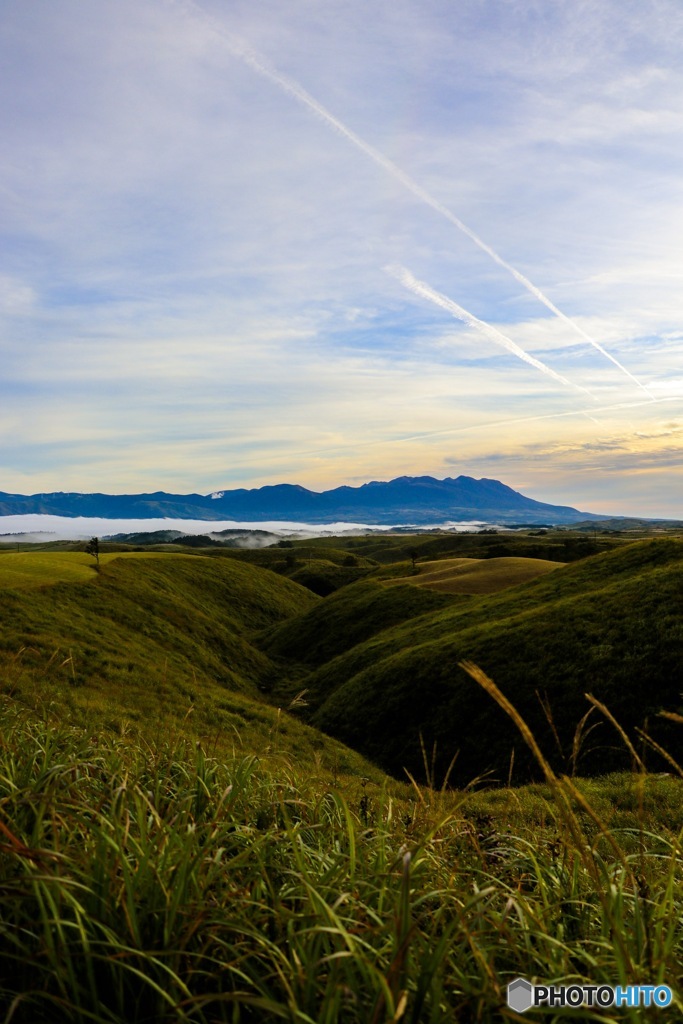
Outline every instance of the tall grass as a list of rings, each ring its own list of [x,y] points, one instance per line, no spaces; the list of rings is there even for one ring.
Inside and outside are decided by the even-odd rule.
[[[517,975],[546,982],[667,983],[680,989],[682,956],[680,780],[636,778],[633,811],[620,830],[604,823],[599,784],[564,783],[549,773],[544,789],[471,794],[392,789],[342,777],[334,790],[320,783],[307,765],[297,766],[281,756],[265,762],[247,755],[220,761],[179,737],[156,742],[96,735],[41,717],[5,698],[0,753],[0,1020],[7,1024],[287,1021],[296,1024],[522,1020],[506,1008],[505,985]],[[646,1020],[649,1011],[583,1011],[581,1020]],[[651,1012],[657,1021],[678,1019],[683,1008],[677,993],[675,1007]]]

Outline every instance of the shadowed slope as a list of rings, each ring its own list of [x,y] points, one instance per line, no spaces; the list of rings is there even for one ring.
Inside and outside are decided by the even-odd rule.
[[[506,779],[513,747],[521,778],[530,766],[504,716],[457,666],[462,659],[473,660],[492,676],[546,743],[547,752],[563,770],[571,769],[572,740],[577,723],[588,709],[583,693],[593,691],[627,727],[664,708],[679,709],[683,642],[680,609],[683,604],[683,543],[674,541],[641,543],[578,563],[519,587],[485,597],[451,598],[451,604],[380,632],[367,641],[351,646],[307,677],[314,723],[365,753],[393,772],[421,771],[420,730],[429,746],[437,739],[441,770],[459,749],[458,778],[463,781],[491,768]],[[624,762],[621,752],[615,755],[613,728],[602,724],[582,751],[578,765],[581,771],[600,771]],[[547,701],[553,713],[556,736],[550,730],[541,702]],[[406,586],[386,589],[392,595],[416,588]]]
[[[338,655],[342,654],[401,623],[451,605],[453,599],[425,591],[404,587],[391,590],[376,580],[370,579],[352,584],[332,594],[309,610],[264,632],[260,638],[260,646],[270,655],[312,666],[321,665]]]

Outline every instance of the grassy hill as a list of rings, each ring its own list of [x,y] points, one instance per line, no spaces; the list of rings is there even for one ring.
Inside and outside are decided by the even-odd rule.
[[[93,728],[121,728],[124,722],[159,734],[182,727],[186,732],[208,738],[220,749],[243,745],[246,750],[264,752],[277,734],[279,744],[291,752],[299,748],[309,758],[317,753],[339,764],[355,761],[350,753],[269,704],[265,695],[280,680],[280,669],[253,642],[254,635],[316,605],[319,599],[306,589],[263,569],[237,561],[179,554],[103,556],[99,573],[79,553],[40,552],[23,554],[3,554],[0,558],[0,665],[2,689],[34,707],[60,706],[77,721],[90,722]]]
[[[588,708],[585,691],[595,693],[628,728],[640,724],[650,715],[650,728],[663,739],[667,733],[657,715],[661,709],[679,709],[683,635],[679,609],[683,598],[683,544],[678,541],[654,541],[632,545],[570,565],[524,585],[482,597],[453,596],[438,610],[410,602],[429,592],[412,586],[384,588],[398,606],[405,600],[406,614],[376,629],[365,625],[368,606],[373,603],[375,581],[360,582],[336,596],[340,606],[327,602],[274,631],[269,651],[318,666],[300,683],[308,688],[313,722],[395,773],[422,771],[421,732],[428,747],[438,744],[437,765],[442,772],[458,750],[457,778],[462,782],[491,769],[505,780],[514,748],[516,778],[523,778],[530,764],[503,715],[457,666],[465,658],[480,665],[530,720],[558,767],[593,773],[625,764],[613,727],[604,722],[589,735],[572,763],[574,731]],[[338,629],[337,610],[354,626]]]
[[[4,551],[0,550],[0,589],[8,588],[21,588],[47,585],[59,582],[94,582],[97,577],[97,567],[93,557],[85,552],[43,551]],[[100,564],[105,565],[115,557],[130,558],[147,558],[160,557],[151,552],[122,552],[117,554],[111,553],[100,554]]]
[[[300,1024],[431,1024],[459,1019],[487,1024],[511,1017],[504,988],[515,977],[585,984],[672,983],[675,1000],[669,1010],[581,1011],[581,1020],[680,1020],[683,937],[680,824],[683,807],[683,770],[667,763],[674,777],[627,773],[590,780],[560,780],[546,769],[542,785],[444,791],[393,781],[334,738],[345,737],[395,772],[422,769],[421,730],[425,738],[429,775],[440,783],[453,748],[461,749],[453,778],[465,783],[491,763],[505,780],[512,746],[520,778],[528,774],[529,760],[514,723],[456,662],[467,656],[477,660],[524,713],[556,766],[569,769],[573,716],[584,713],[583,690],[591,687],[626,725],[661,706],[678,707],[683,636],[683,543],[660,542],[622,547],[490,595],[449,594],[387,581],[411,565],[393,563],[322,598],[295,582],[240,558],[177,554],[103,559],[99,573],[79,556],[25,563],[0,554],[0,1020],[10,1024],[127,1024],[131,1021],[244,1024],[284,1021]],[[579,756],[578,769],[605,767],[624,744],[609,723],[588,738],[609,749]],[[303,685],[309,687],[310,716],[332,735],[325,735],[276,707]],[[552,706],[560,753],[535,691]],[[681,726],[667,745],[675,755]]]
[[[99,573],[88,556],[73,552],[4,553],[0,558],[0,659],[6,689],[30,701],[58,699],[74,712],[114,722],[123,716],[135,725],[188,718],[196,733],[265,746],[275,728],[311,751],[333,737],[397,776],[424,776],[424,749],[436,748],[434,769],[442,775],[457,752],[454,780],[464,784],[483,772],[507,780],[514,757],[512,778],[523,782],[532,768],[529,756],[503,714],[457,665],[465,658],[481,666],[522,710],[558,770],[592,773],[628,766],[614,728],[593,709],[584,735],[574,744],[577,725],[589,709],[584,694],[592,691],[629,730],[649,719],[655,738],[666,741],[667,733],[658,711],[679,709],[683,635],[679,610],[683,592],[683,542],[659,540],[621,546],[566,566],[544,559],[530,566],[540,577],[522,584],[530,561],[511,557],[418,563],[419,574],[409,576],[411,562],[377,564],[327,544],[332,559],[312,558],[290,568],[293,574],[349,573],[325,599],[283,575],[250,563],[247,552],[209,557],[201,554],[103,554]],[[273,717],[304,689],[307,707],[298,701],[297,716]],[[419,582],[445,585],[448,592],[464,586],[485,593],[438,592]],[[296,561],[296,551],[286,549],[279,554]],[[303,729],[302,720],[326,734]]]
[[[486,594],[524,583],[559,567],[560,562],[523,557],[497,557],[486,559],[463,558],[421,562],[417,567],[417,573],[392,579],[386,584],[393,586],[408,583],[412,585],[445,593]]]
[[[306,611],[262,632],[259,638],[260,646],[272,656],[311,666],[321,665],[338,655],[346,652],[396,625],[431,611],[449,606],[451,602],[447,597],[411,588],[387,589],[379,580],[369,579],[340,589]]]

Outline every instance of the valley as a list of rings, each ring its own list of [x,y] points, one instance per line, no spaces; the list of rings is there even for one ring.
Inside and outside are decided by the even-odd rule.
[[[321,539],[260,549],[183,548],[173,543],[129,549],[104,542],[98,566],[85,551],[48,549],[0,552],[0,603],[3,619],[0,659],[9,678],[5,690],[22,691],[28,700],[61,698],[84,715],[115,707],[133,723],[171,714],[179,721],[190,711],[193,729],[210,724],[220,744],[237,730],[248,747],[251,722],[263,723],[306,691],[286,719],[288,730],[314,728],[322,745],[339,741],[396,778],[424,778],[423,747],[433,751],[434,769],[443,774],[454,757],[459,787],[478,777],[521,784],[534,780],[534,762],[501,713],[458,665],[470,660],[491,676],[526,718],[556,770],[587,775],[629,767],[628,755],[614,743],[613,727],[590,708],[584,693],[593,693],[629,731],[648,723],[654,740],[665,743],[671,731],[660,711],[680,712],[679,673],[683,650],[679,610],[683,596],[683,543],[675,539],[653,539],[630,543],[610,537],[572,538],[550,532],[544,535],[348,538],[343,542]],[[576,728],[590,710],[590,742],[578,742]]]
[[[680,928],[681,710],[683,540],[527,531],[519,535],[396,536],[316,539],[253,550],[101,541],[98,562],[79,545],[67,543],[0,550],[0,714],[0,959],[6,979],[0,993],[15,1022],[160,1020],[209,1021],[492,1021],[507,1016],[504,985],[514,977],[581,977],[593,982],[675,976],[683,960]],[[620,919],[633,921],[620,944],[606,946],[601,938]],[[495,698],[495,686],[515,705],[511,714]],[[677,1009],[657,1012],[657,1020],[677,1019]]]

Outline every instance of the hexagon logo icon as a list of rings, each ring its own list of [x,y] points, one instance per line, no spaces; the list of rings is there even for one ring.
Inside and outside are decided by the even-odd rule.
[[[522,1013],[529,1009],[533,1004],[533,987],[529,982],[521,978],[517,978],[508,985],[507,994],[507,1001],[510,1008],[517,1012]]]

